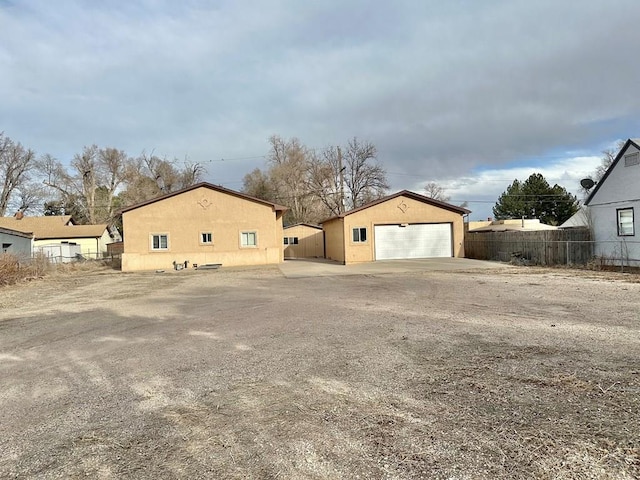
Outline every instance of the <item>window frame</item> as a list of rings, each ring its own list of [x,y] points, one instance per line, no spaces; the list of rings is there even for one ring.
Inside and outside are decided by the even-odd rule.
[[[159,252],[168,251],[170,248],[169,237],[169,233],[151,233],[149,237],[150,239],[150,251],[155,252]],[[155,247],[154,237],[158,237],[158,248]],[[166,246],[163,249],[162,244],[162,237],[164,237]]]
[[[299,237],[295,236],[297,237],[284,237],[284,245],[298,245],[299,243]]]
[[[623,237],[631,236],[635,236],[635,224],[634,226],[635,218],[634,207],[627,207],[625,208],[620,208],[616,209],[616,218],[617,230],[618,236],[625,236]],[[621,213],[630,211],[631,223],[630,221],[631,229],[631,233],[622,233],[621,224],[622,226],[621,217]]]
[[[210,231],[202,231],[199,238],[200,242],[198,242],[202,245],[212,245],[213,243],[213,233]],[[205,240],[205,236],[207,236],[210,238],[207,240]]]
[[[240,242],[240,248],[257,248],[258,246],[258,232],[255,230],[244,230],[246,231],[241,231],[239,236]],[[254,239],[254,244],[245,244],[243,243],[243,239],[244,235],[249,235],[252,234]]]
[[[640,165],[640,152],[635,152],[631,153],[625,154],[624,159],[624,165],[625,167],[629,167],[633,166]]]
[[[363,226],[358,226],[360,227],[352,227],[352,232],[351,239],[351,243],[364,244],[368,243],[368,228]],[[362,238],[362,234],[364,231],[364,241]],[[356,231],[357,233],[357,240],[356,237]]]

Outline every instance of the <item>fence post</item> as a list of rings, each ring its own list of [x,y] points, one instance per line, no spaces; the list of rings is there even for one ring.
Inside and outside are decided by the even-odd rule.
[[[566,265],[570,265],[570,242],[568,239],[566,242]]]

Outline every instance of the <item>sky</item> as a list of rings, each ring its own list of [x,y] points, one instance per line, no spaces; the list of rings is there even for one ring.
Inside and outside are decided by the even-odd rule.
[[[638,0],[453,0],[341,1],[303,2],[296,0],[227,1],[83,0],[0,0],[0,132],[41,154],[48,153],[66,163],[87,144],[122,149],[134,157],[143,151],[204,164],[207,170],[204,180],[238,190],[242,188],[242,177],[255,168],[264,168],[269,136],[295,137],[312,149],[343,145],[353,136],[377,146],[379,163],[387,170],[392,192],[407,189],[419,192],[432,180],[444,186],[453,203],[468,202],[472,220],[488,217],[497,198],[515,178],[525,180],[533,171],[577,194],[580,181],[599,165],[602,150],[640,134],[640,62],[636,61],[640,37]]]

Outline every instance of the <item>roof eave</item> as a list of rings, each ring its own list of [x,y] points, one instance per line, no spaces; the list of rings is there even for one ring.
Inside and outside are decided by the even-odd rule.
[[[631,145],[635,146],[640,151],[640,144],[632,139],[628,139],[620,150],[616,157],[600,180],[584,202],[584,205],[588,206],[598,191],[601,185],[605,182],[608,177],[610,173],[615,167],[626,151],[629,147]]]

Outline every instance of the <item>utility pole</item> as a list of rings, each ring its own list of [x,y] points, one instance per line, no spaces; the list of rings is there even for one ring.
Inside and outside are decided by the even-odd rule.
[[[337,149],[339,174],[340,187],[339,206],[339,211],[341,215],[345,211],[344,204],[344,172],[345,168],[342,165],[342,156],[341,149],[338,145]]]

